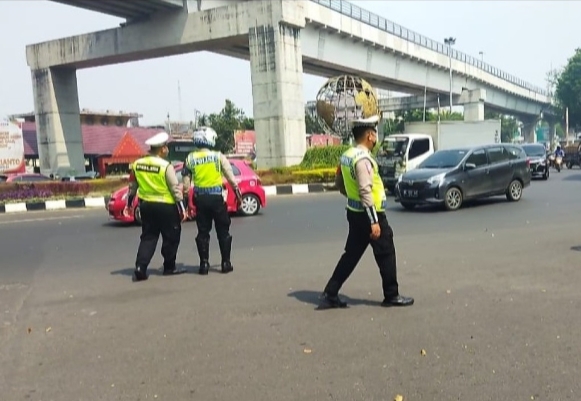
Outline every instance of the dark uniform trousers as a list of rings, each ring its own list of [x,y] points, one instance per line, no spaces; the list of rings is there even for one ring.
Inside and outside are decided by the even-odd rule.
[[[156,249],[160,234],[162,237],[162,244],[161,251],[164,261],[164,270],[171,270],[175,269],[176,257],[181,237],[181,222],[179,212],[177,206],[173,204],[150,202],[139,200],[142,223],[142,232],[136,260],[136,266],[146,269],[151,261]]]
[[[196,214],[196,219],[198,231],[196,239],[196,243],[200,260],[200,274],[207,274],[209,267],[209,252],[210,232],[212,228],[212,223],[215,223],[216,230],[222,261],[222,272],[225,273],[232,271],[232,267],[230,262],[232,241],[232,237],[229,232],[231,222],[223,196],[221,195],[200,194],[195,196]]]
[[[209,195],[203,194],[195,196],[196,216],[196,221],[198,230],[197,239],[206,242],[210,241],[210,233],[214,222],[219,243],[225,241],[230,237],[229,231],[231,222],[224,199],[222,195]]]
[[[380,237],[376,240],[371,240],[370,236],[371,232],[371,228],[369,219],[366,213],[354,212],[347,209],[347,218],[349,225],[349,231],[345,247],[345,251],[341,257],[325,289],[325,293],[333,296],[337,295],[344,282],[348,279],[363,255],[369,244],[371,244],[374,256],[381,275],[384,297],[387,299],[398,295],[398,288],[396,264],[396,252],[393,237],[393,231],[388,222],[385,213],[377,213],[381,232]]]

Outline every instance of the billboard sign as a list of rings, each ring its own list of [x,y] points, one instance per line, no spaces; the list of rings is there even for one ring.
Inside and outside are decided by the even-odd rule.
[[[24,143],[21,123],[3,120],[5,121],[0,121],[0,173],[5,174],[9,174],[22,173],[26,172],[25,156],[24,149]]]
[[[234,131],[235,153],[241,155],[247,155],[253,158],[252,156],[255,156],[256,148],[256,138],[255,131],[247,130],[243,131]]]

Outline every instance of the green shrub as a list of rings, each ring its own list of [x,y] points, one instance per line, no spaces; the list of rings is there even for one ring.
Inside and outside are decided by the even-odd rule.
[[[315,147],[309,148],[305,154],[303,159],[300,165],[301,169],[316,169],[336,167],[338,165],[340,157],[350,146],[348,145],[331,145],[333,146]]]
[[[325,183],[334,182],[335,178],[336,168],[322,168],[320,169],[306,170],[296,171],[292,173],[296,183]]]

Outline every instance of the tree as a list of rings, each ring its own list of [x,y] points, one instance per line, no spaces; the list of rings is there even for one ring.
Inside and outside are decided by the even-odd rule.
[[[325,133],[325,131],[319,119],[315,116],[307,111],[305,111],[305,121],[306,133],[309,134],[321,134]]]
[[[567,65],[558,77],[557,82],[555,96],[561,109],[568,108],[569,118],[569,126],[574,127],[577,129],[581,128],[581,48],[577,48],[573,56],[568,61]]]
[[[198,126],[209,126],[215,130],[218,136],[216,142],[216,149],[223,153],[230,153],[234,147],[234,132],[240,130],[254,129],[254,120],[246,116],[242,109],[237,108],[232,101],[226,98],[224,108],[218,113],[213,113],[209,115],[201,115],[198,121]]]

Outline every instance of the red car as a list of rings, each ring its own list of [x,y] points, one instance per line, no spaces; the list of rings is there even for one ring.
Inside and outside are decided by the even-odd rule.
[[[235,194],[228,182],[224,178],[224,184],[227,190],[227,204],[228,212],[233,213],[239,213],[246,216],[256,215],[260,209],[266,207],[266,197],[264,189],[259,178],[249,165],[241,160],[229,160],[236,180],[238,183],[242,196],[242,202],[238,208]],[[111,196],[106,208],[111,219],[127,223],[141,223],[138,201],[136,197],[133,203],[133,215],[126,217],[123,214],[123,210],[126,204],[128,193],[128,187],[124,187],[111,194]],[[193,199],[193,188],[191,188],[188,200],[188,210],[190,219],[195,218],[196,211]],[[183,163],[174,163],[178,180],[182,180],[181,171],[183,167]]]

